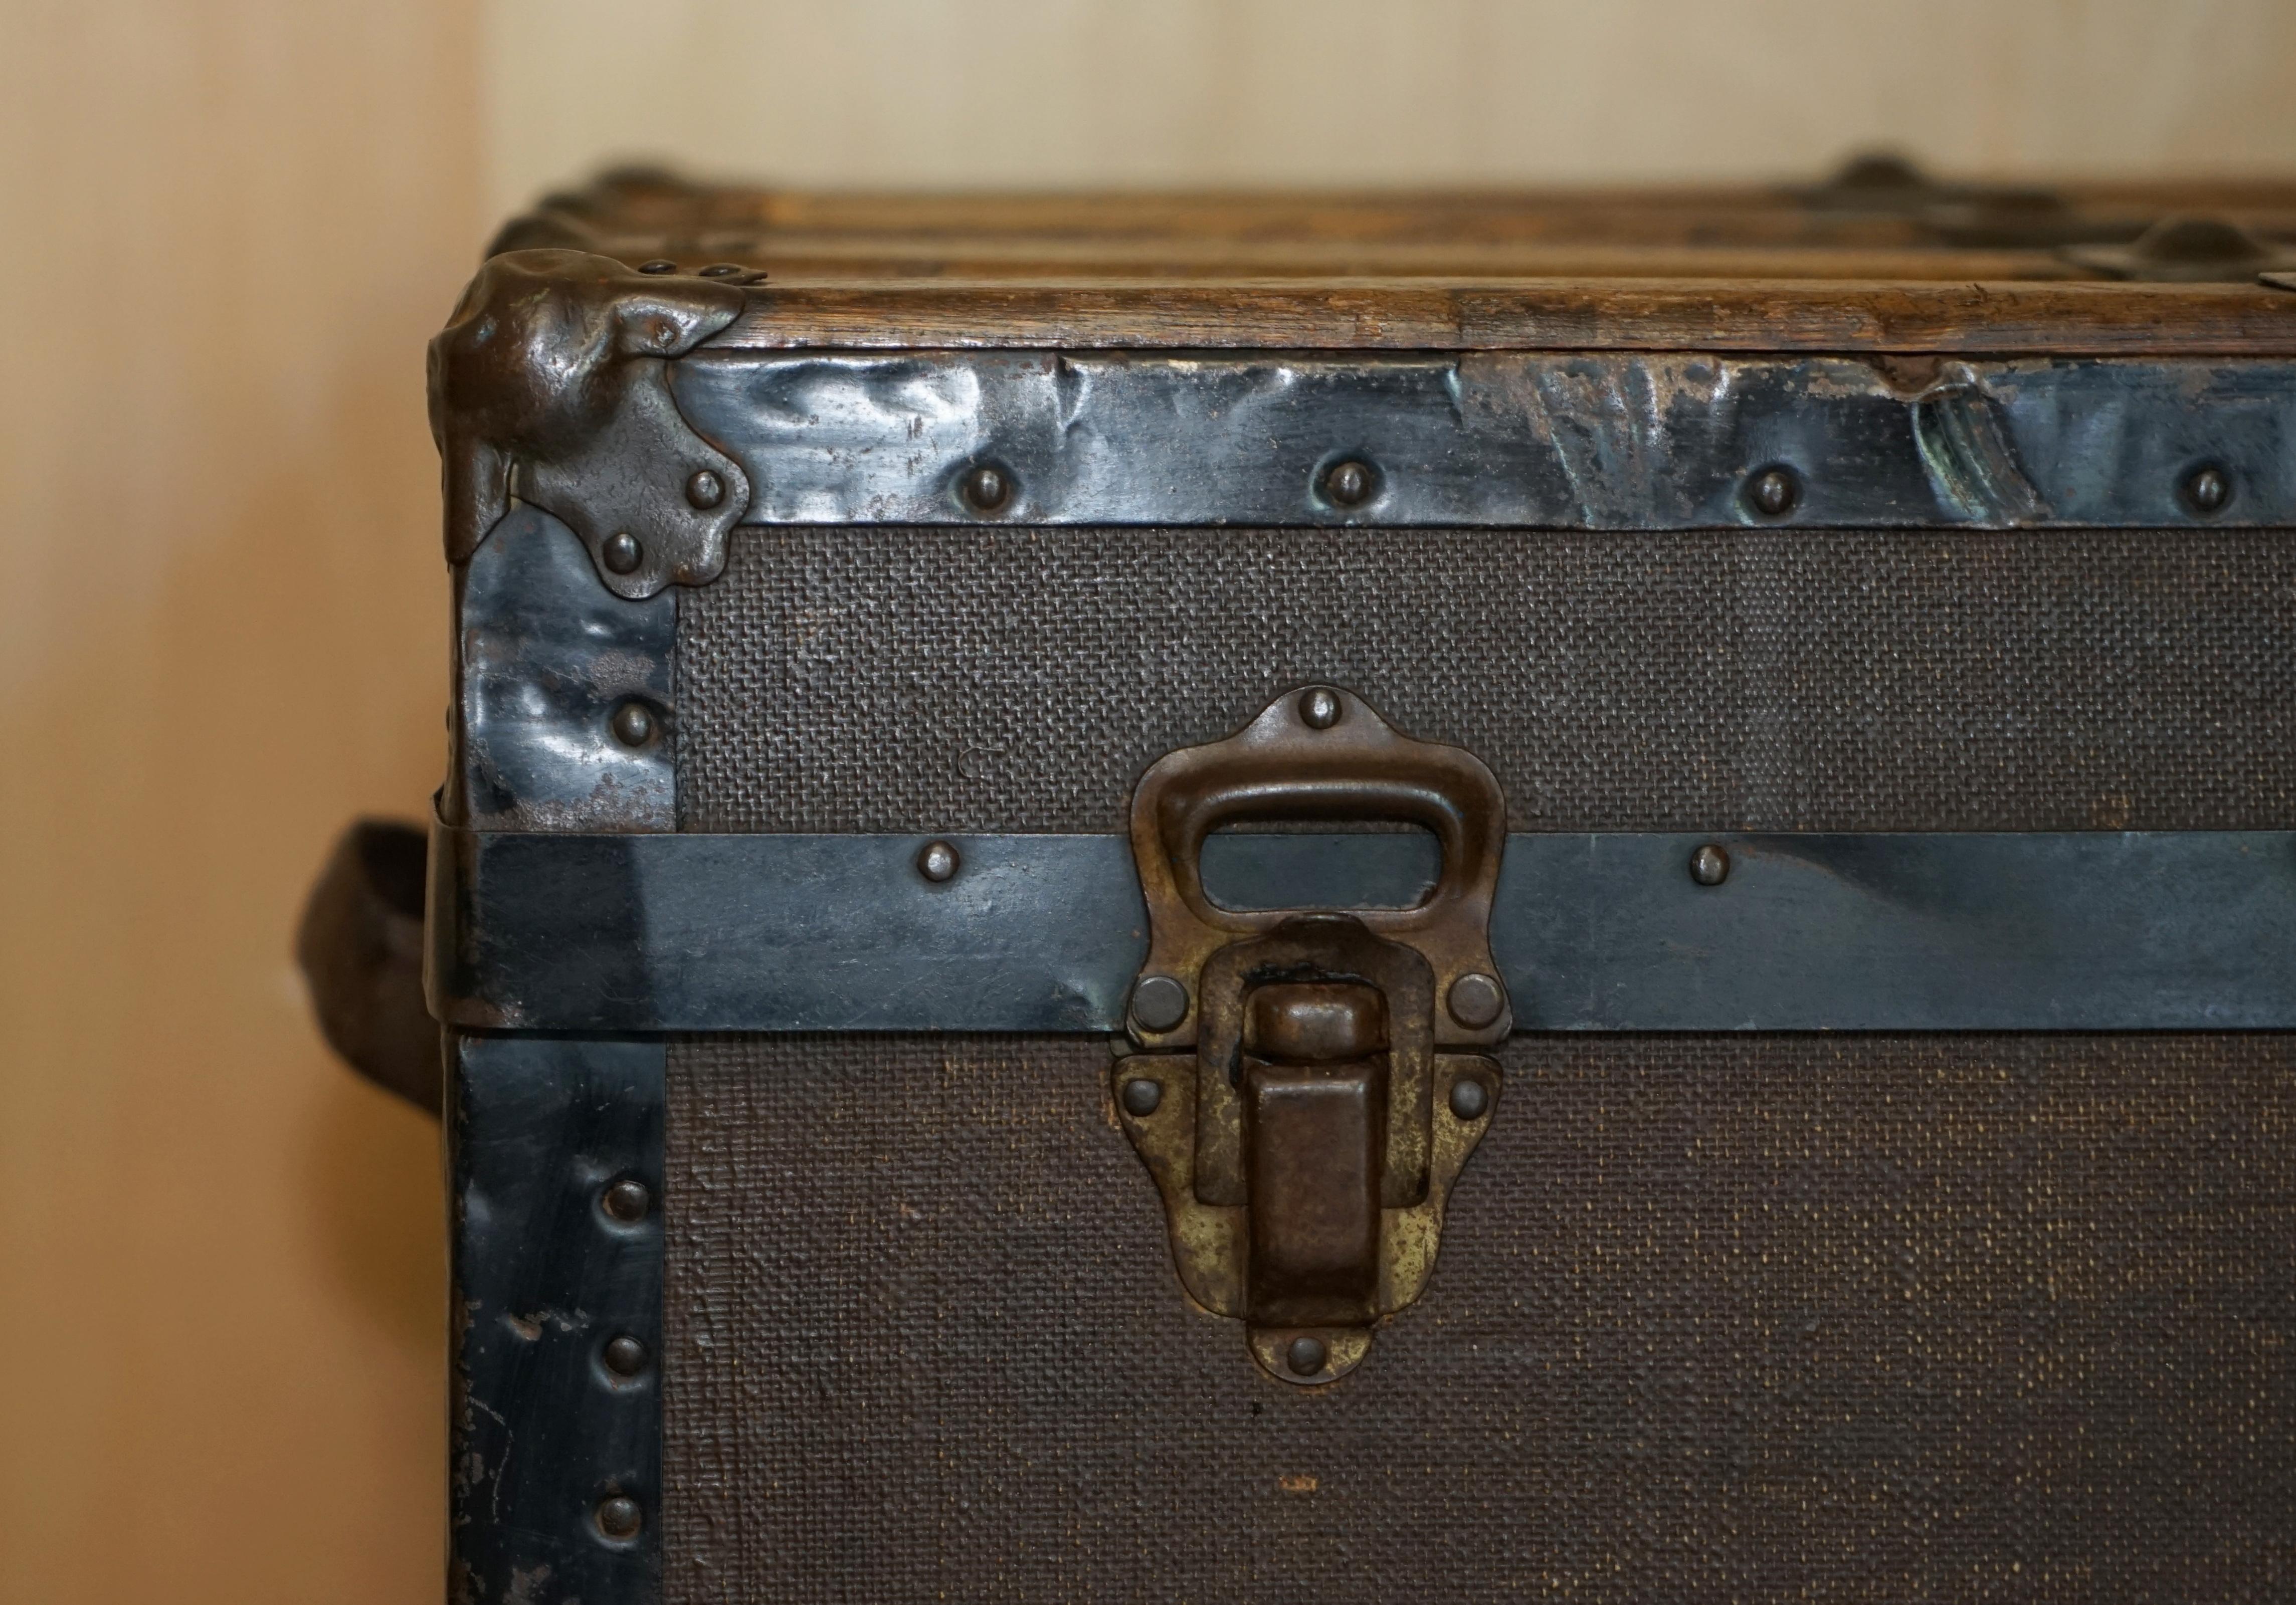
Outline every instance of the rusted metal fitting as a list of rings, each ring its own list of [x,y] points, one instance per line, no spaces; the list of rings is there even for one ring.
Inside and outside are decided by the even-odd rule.
[[[1773,465],[1759,471],[1748,479],[1745,497],[1749,509],[1765,520],[1781,519],[1792,512],[1799,501],[1800,489],[1799,479],[1792,470],[1781,465]]]
[[[627,1380],[638,1376],[645,1368],[650,1357],[646,1346],[637,1339],[626,1334],[615,1337],[604,1346],[601,1357],[607,1370],[618,1377]]]
[[[1730,868],[1729,856],[1722,848],[1710,843],[1699,847],[1691,856],[1688,866],[1691,877],[1699,886],[1710,888],[1720,885],[1727,877]]]
[[[703,585],[724,569],[729,533],[748,505],[751,487],[740,466],[685,419],[668,378],[671,364],[734,320],[748,303],[745,292],[732,282],[677,274],[656,260],[636,271],[608,257],[570,250],[510,250],[488,259],[430,349],[431,421],[444,462],[447,549],[451,563],[464,564],[519,502],[544,510],[564,522],[588,548],[611,592],[628,601],[647,598],[669,585]],[[690,492],[705,473],[719,487],[714,501],[693,501]]]
[[[2233,482],[2226,471],[2216,464],[2207,464],[2192,471],[2182,486],[2182,499],[2192,512],[2205,516],[2219,512],[2230,503],[2233,494]]]
[[[652,1208],[652,1191],[644,1183],[635,1178],[625,1177],[615,1181],[604,1189],[600,1197],[601,1208],[611,1219],[620,1224],[630,1225],[644,1222]]]
[[[618,575],[627,575],[636,570],[644,560],[644,550],[640,543],[627,531],[613,533],[602,545],[601,559],[610,571]]]
[[[1245,1322],[1249,1350],[1269,1374],[1300,1385],[1332,1382],[1363,1360],[1375,1324],[1416,1299],[1432,1271],[1447,1192],[1487,1125],[1501,1077],[1496,1061],[1466,1050],[1499,1041],[1512,1027],[1507,1001],[1489,954],[1488,927],[1504,833],[1504,801],[1490,772],[1466,752],[1405,737],[1357,697],[1326,686],[1283,695],[1228,740],[1170,754],[1145,774],[1133,798],[1133,848],[1150,915],[1150,955],[1133,992],[1129,1029],[1139,1048],[1114,1069],[1119,1118],[1163,1194],[1176,1267],[1189,1295],[1206,1308]],[[1231,911],[1205,897],[1199,862],[1205,837],[1224,824],[1301,819],[1413,823],[1432,831],[1444,848],[1444,872],[1428,898],[1411,909]]]
[[[611,717],[610,725],[614,737],[625,746],[634,748],[644,747],[653,739],[657,729],[657,722],[652,709],[643,701],[634,699],[622,702]]]
[[[1349,458],[1332,464],[1322,473],[1319,487],[1323,498],[1335,507],[1352,510],[1369,503],[1377,495],[1379,478],[1375,468],[1362,460]]]
[[[636,1537],[644,1526],[643,1511],[636,1500],[617,1494],[601,1501],[595,1510],[595,1519],[601,1535],[616,1543],[625,1543]]]

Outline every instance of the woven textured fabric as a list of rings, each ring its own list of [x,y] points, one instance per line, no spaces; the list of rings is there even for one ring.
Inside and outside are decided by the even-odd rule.
[[[668,1138],[664,1546],[667,1601],[1378,1601],[1469,1599],[2287,1600],[2296,1578],[2296,1037],[1547,1038],[1513,1043],[1496,1121],[1455,1194],[1440,1264],[1426,1297],[1382,1331],[1363,1369],[1330,1389],[1300,1392],[1258,1373],[1235,1323],[1190,1312],[1171,1270],[1155,1191],[1111,1118],[1105,1045],[1075,1039],[897,1038],[699,1039],[671,1049]]]
[[[1497,773],[1517,829],[2020,829],[2284,827],[2296,798],[2296,654],[2286,650],[2296,545],[2276,531],[1849,533],[1802,530],[1634,535],[1496,532],[838,528],[739,531],[723,578],[680,595],[677,733],[681,823],[695,831],[1120,830],[1131,782],[1158,755],[1227,733],[1287,687],[1323,679],[1356,690],[1411,734],[1469,746]]]

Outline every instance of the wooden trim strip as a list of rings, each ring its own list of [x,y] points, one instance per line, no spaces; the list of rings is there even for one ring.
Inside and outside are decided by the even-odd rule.
[[[1527,279],[1494,282],[1417,280],[996,282],[936,280],[767,283],[752,291],[747,311],[708,346],[737,349],[898,348],[1536,350],[2066,355],[2296,356],[2296,295],[2252,284]]]

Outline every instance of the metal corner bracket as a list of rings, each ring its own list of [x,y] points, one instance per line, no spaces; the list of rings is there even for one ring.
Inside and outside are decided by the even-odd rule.
[[[554,515],[577,532],[610,591],[627,599],[645,599],[670,584],[706,584],[724,569],[727,536],[750,504],[750,480],[731,455],[704,437],[682,413],[668,384],[668,365],[739,316],[748,299],[739,285],[698,276],[635,272],[611,258],[565,249],[509,251],[486,262],[430,349],[430,421],[443,458],[447,558],[458,565],[469,558],[518,498]]]

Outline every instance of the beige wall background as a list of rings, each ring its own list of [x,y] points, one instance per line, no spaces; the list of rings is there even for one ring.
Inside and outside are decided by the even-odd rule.
[[[2296,168],[2296,8],[2281,0],[1617,0],[1609,5],[1341,0],[0,0],[0,300],[11,321],[0,398],[0,663],[10,742],[0,765],[0,1150],[12,1217],[0,1235],[0,1307],[13,1360],[0,1460],[0,1600],[31,1601],[418,1601],[440,1595],[445,1318],[436,1126],[332,1065],[310,1029],[287,948],[299,898],[334,830],[361,809],[417,815],[438,775],[446,619],[420,363],[495,213],[604,156],[646,153],[811,183],[1440,182],[1808,173],[1854,144],[1896,143],[1947,168],[2117,173]]]
[[[0,674],[22,721],[0,765],[0,1148],[11,1216],[0,1235],[0,1323],[13,1348],[0,1453],[0,1600],[19,1603],[436,1601],[440,1597],[445,1308],[436,1124],[338,1069],[311,1032],[287,948],[299,896],[333,830],[357,810],[417,811],[439,766],[445,635],[432,461],[421,392],[422,342],[450,304],[481,231],[477,19],[439,0],[11,0],[0,9],[0,305],[9,308],[0,394]]]
[[[651,152],[713,169],[767,170],[795,181],[858,184],[1486,182],[1804,174],[1852,146],[1890,144],[1954,170],[2120,172],[2283,168],[2296,158],[2296,6],[2284,0],[496,0],[486,15],[491,201],[502,209],[609,154]]]

